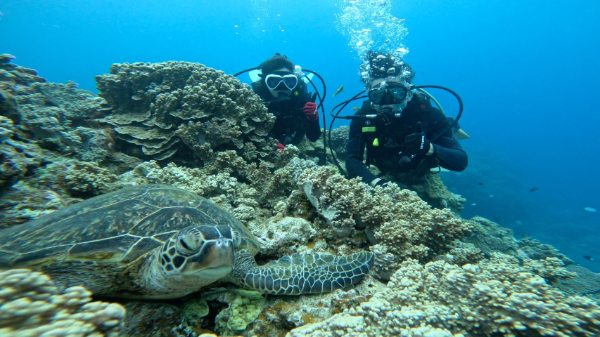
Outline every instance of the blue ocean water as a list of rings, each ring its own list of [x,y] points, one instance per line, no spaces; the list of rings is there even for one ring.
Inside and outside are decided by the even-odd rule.
[[[600,111],[596,99],[600,90],[598,56],[600,49],[600,4],[591,0],[559,1],[501,1],[437,0],[403,1],[378,0],[369,2],[391,5],[390,14],[404,20],[408,35],[401,41],[391,39],[391,43],[411,50],[405,58],[417,73],[413,84],[434,84],[446,86],[458,92],[466,104],[461,126],[472,138],[461,142],[471,158],[469,168],[462,173],[443,173],[444,181],[455,192],[468,198],[463,217],[484,216],[514,230],[516,238],[526,234],[554,246],[585,267],[600,273],[600,213],[585,211],[585,206],[600,210],[600,186],[597,135],[600,129]],[[82,89],[95,90],[94,76],[106,73],[112,63],[179,61],[199,62],[232,74],[257,65],[276,52],[288,55],[291,60],[322,75],[328,86],[327,109],[363,90],[359,80],[357,50],[339,21],[344,9],[360,1],[288,0],[244,0],[211,1],[205,0],[143,1],[5,0],[0,5],[0,52],[16,55],[14,63],[38,70],[41,76],[53,82],[76,81]],[[458,107],[450,95],[434,91],[449,115],[453,115]],[[331,94],[341,85],[345,86],[344,92],[331,99]],[[593,261],[584,260],[583,255],[597,258]]]

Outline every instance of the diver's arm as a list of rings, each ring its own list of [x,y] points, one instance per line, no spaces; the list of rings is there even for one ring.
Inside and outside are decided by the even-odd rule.
[[[306,137],[312,142],[314,142],[318,140],[321,135],[321,129],[319,123],[319,119],[315,120],[317,121],[310,121],[306,120],[304,123],[304,129],[306,133]]]
[[[468,157],[465,151],[461,147],[457,148],[450,147],[451,145],[445,145],[449,147],[446,147],[439,144],[432,144],[434,148],[434,154],[439,161],[440,166],[449,170],[456,171],[462,171],[467,168],[468,162]],[[436,143],[440,143],[437,140]]]
[[[432,143],[434,153],[428,154],[437,158],[441,167],[454,171],[463,171],[468,166],[468,157],[466,153],[462,148],[458,141],[454,136],[453,131],[449,129]],[[444,130],[449,126],[449,123],[445,116],[438,110],[435,114],[437,115],[435,126],[435,134],[438,134]]]
[[[350,126],[349,141],[347,147],[346,168],[348,172],[349,178],[361,177],[364,183],[369,184],[377,178],[377,176],[367,169],[367,167],[362,163],[361,159],[364,153],[365,143],[361,136],[362,132],[361,119],[353,119]]]

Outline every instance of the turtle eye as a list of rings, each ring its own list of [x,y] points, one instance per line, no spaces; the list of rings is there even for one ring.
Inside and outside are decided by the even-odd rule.
[[[202,237],[192,230],[182,231],[178,237],[176,243],[177,251],[182,254],[187,255],[191,255],[196,253],[202,245],[203,245],[204,241]]]
[[[180,239],[180,243],[181,247],[182,247],[187,250],[191,250],[187,244],[186,243],[184,239]]]

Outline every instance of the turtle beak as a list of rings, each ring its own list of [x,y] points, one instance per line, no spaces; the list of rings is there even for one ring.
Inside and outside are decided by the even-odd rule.
[[[197,254],[187,258],[186,264],[183,271],[185,273],[195,273],[200,272],[204,275],[207,274],[216,274],[213,276],[220,277],[224,276],[233,270],[234,258],[234,242],[230,239],[220,238],[213,241],[205,242]]]

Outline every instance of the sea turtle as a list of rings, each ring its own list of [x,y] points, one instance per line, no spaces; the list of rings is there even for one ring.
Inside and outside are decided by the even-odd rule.
[[[259,267],[253,258],[260,246],[255,237],[235,218],[211,202],[188,191],[164,185],[144,185],[123,189],[87,200],[32,221],[0,231],[0,269],[15,268],[27,268],[44,272],[63,287],[82,285],[97,295],[137,298],[167,299],[184,296],[218,280],[226,280],[251,289],[266,293],[292,295],[328,292],[355,284],[365,277],[373,264],[373,253],[361,252],[342,257],[326,254],[294,254]]]

